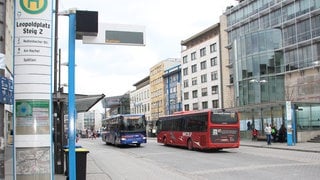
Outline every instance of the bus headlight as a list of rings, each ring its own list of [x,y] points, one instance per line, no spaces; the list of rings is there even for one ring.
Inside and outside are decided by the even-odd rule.
[[[121,137],[121,140],[124,141],[126,140],[126,137]]]

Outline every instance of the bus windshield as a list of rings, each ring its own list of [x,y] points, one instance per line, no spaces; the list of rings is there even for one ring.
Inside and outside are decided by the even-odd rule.
[[[238,121],[237,114],[235,113],[211,113],[211,122],[217,124],[234,124],[238,123]]]
[[[145,130],[146,126],[146,122],[144,118],[143,117],[145,116],[132,116],[128,117],[124,116],[120,119],[120,130],[125,131],[138,131]]]

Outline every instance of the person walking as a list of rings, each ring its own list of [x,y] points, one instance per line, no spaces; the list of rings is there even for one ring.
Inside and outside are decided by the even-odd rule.
[[[271,134],[272,128],[271,130],[271,125],[267,124],[267,125],[264,130],[265,130],[265,132],[267,140],[267,144],[270,145],[271,145]]]

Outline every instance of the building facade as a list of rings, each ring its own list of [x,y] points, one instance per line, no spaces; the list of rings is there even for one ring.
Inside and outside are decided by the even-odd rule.
[[[292,102],[294,109],[294,127],[288,129],[289,131],[293,130],[298,142],[306,141],[316,135],[320,133],[320,103],[320,75],[319,71],[320,61],[319,55],[320,51],[320,1],[316,0],[247,0],[234,7],[228,9],[224,14],[227,19],[227,25],[226,30],[228,34],[228,43],[227,48],[229,52],[230,85],[234,92],[234,107],[241,112],[242,124],[242,129],[246,129],[246,124],[249,120],[255,128],[263,132],[265,124],[271,124],[275,126],[279,129],[281,125],[292,127],[287,122],[286,102]]]
[[[101,102],[102,102],[102,107],[105,109],[104,118],[114,115],[121,114],[129,114],[130,112],[130,92],[128,92],[120,96],[116,96],[108,97],[104,98]]]
[[[164,85],[164,80],[163,76],[165,72],[165,70],[169,68],[180,64],[181,60],[177,58],[169,58],[167,59],[162,61],[150,68],[150,86],[151,106],[151,116],[152,126],[155,127],[155,123],[157,119],[161,116],[165,115],[165,95],[164,90],[165,92]]]
[[[171,67],[168,69],[166,69],[163,77],[164,79],[164,86],[165,92],[164,90],[165,98],[165,114],[168,115],[172,114],[175,112],[180,111],[182,110],[181,91],[181,64],[179,64],[179,65]]]
[[[149,136],[152,131],[153,128],[151,119],[151,115],[150,100],[151,102],[150,93],[150,76],[147,76],[133,85],[134,87],[135,85],[136,89],[130,92],[130,113],[133,114],[145,114],[146,119],[147,121],[147,125],[146,129],[147,129]]]
[[[91,130],[96,130],[96,131],[100,130],[101,127],[102,115],[99,111],[94,110],[92,111],[85,112],[79,113],[77,113],[77,116],[76,129],[80,131],[81,129],[83,133],[86,129]]]
[[[211,108],[222,108],[222,94],[221,73],[220,44],[220,24],[218,23],[181,42],[182,50],[181,54],[182,60],[181,68],[182,72],[182,90],[183,106],[183,110],[187,111],[190,110],[197,110]]]

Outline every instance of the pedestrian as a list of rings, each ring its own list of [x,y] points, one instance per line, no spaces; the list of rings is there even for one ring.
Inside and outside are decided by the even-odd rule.
[[[89,138],[89,133],[87,128],[86,131],[86,138]]]
[[[94,130],[92,130],[91,139],[94,139],[92,138],[96,139],[96,131]]]
[[[277,127],[273,126],[271,128],[271,133],[273,142],[276,142],[277,140],[277,133],[278,133],[276,128]]]
[[[280,129],[279,130],[279,142],[285,142],[286,140],[287,133],[286,130],[285,126],[282,124]]]
[[[258,135],[258,131],[255,127],[252,131],[252,141],[255,140],[257,140]]]
[[[247,130],[251,130],[251,122],[249,120],[247,123]]]
[[[80,134],[78,132],[76,135],[76,143],[78,143],[80,138]]]
[[[267,144],[270,145],[271,145],[271,125],[267,124],[267,125],[264,130],[265,130],[265,132],[267,140]]]

